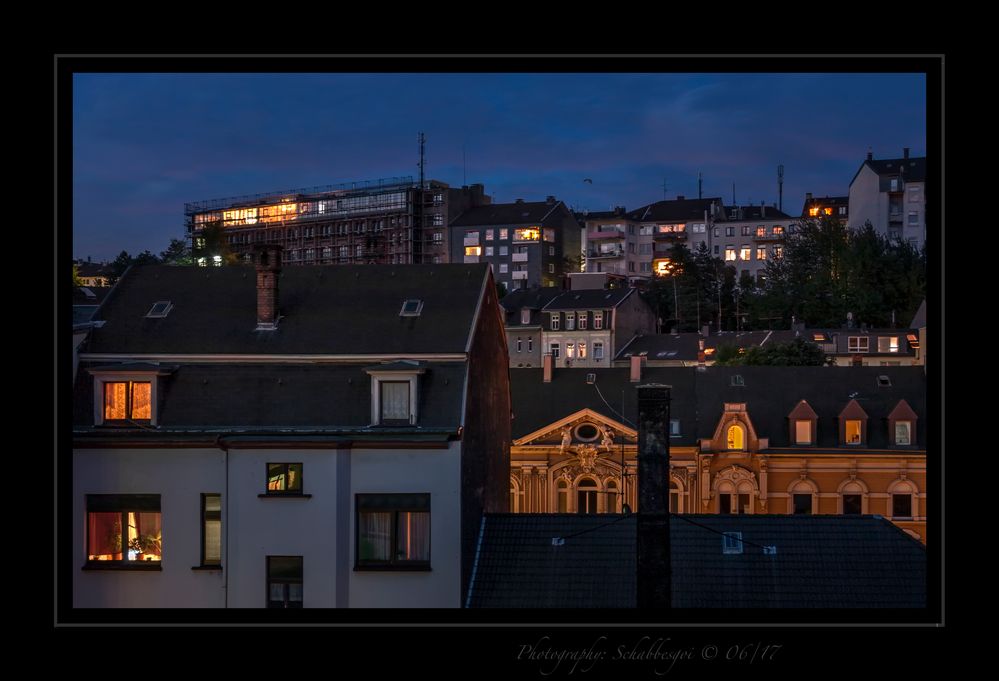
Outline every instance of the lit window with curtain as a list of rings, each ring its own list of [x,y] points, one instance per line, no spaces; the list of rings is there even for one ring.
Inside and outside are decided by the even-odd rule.
[[[221,551],[222,537],[221,526],[222,522],[221,513],[221,494],[202,494],[202,543],[201,566],[221,566]]]
[[[267,608],[302,608],[304,603],[303,592],[303,556],[267,556]]]
[[[104,421],[149,421],[151,417],[151,382],[120,381],[122,382],[104,382]]]
[[[430,493],[413,494],[360,494],[356,495],[357,513],[356,556],[355,564],[358,569],[430,569]]]
[[[146,567],[157,566],[162,559],[160,495],[87,495],[87,556],[88,566],[99,567],[125,566]]]

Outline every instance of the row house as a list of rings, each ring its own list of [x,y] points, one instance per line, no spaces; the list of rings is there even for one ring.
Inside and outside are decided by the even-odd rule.
[[[71,486],[60,493],[72,516],[66,568],[72,571],[72,607],[322,608],[345,607],[460,607],[470,574],[481,513],[508,510],[503,480],[509,469],[510,398],[503,322],[492,276],[485,265],[284,267],[280,245],[255,250],[255,268],[133,267],[101,306],[79,356],[79,373],[74,388]]]
[[[495,278],[507,291],[537,287],[555,287],[568,273],[580,270],[580,229],[571,211],[553,196],[541,202],[527,202],[519,198],[514,203],[480,205],[469,209],[450,222],[451,251],[454,255],[452,262],[476,263],[480,262],[489,263]]]
[[[797,227],[790,216],[773,207],[762,204],[747,206],[726,206],[721,216],[711,229],[711,254],[724,260],[725,264],[735,268],[737,281],[744,277],[749,277],[759,282],[763,281],[768,260],[782,257],[785,237],[796,232]]]
[[[637,469],[636,387],[643,382],[673,386],[668,430],[670,443],[669,506],[672,513],[691,514],[882,515],[903,531],[925,543],[928,485],[926,470],[926,376],[919,367],[860,367],[838,370],[821,367],[772,367],[646,368],[642,356],[631,356],[629,368],[529,370],[512,372],[513,422],[510,481],[510,510],[529,513],[616,513],[640,510]]]

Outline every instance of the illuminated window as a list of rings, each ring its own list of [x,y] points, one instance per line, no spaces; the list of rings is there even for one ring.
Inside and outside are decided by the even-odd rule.
[[[433,233],[433,240],[435,243],[439,243],[443,241],[443,233],[438,231]]]
[[[910,421],[896,421],[894,431],[894,441],[895,445],[912,445],[911,434],[911,427],[912,425]]]
[[[750,254],[751,250],[749,245],[742,245],[739,250],[739,259],[743,261],[749,261],[751,256]]]
[[[727,449],[732,450],[744,450],[745,444],[744,430],[739,424],[732,424],[727,431]]]
[[[267,556],[267,591],[268,597],[267,608],[303,608],[303,556]]]
[[[302,494],[302,475],[303,467],[302,463],[267,463],[267,494]]]
[[[566,343],[566,359],[575,359],[575,347],[574,343]]]
[[[494,230],[492,229],[488,229],[486,230],[485,231],[485,240],[490,241],[494,240]]]
[[[565,326],[566,330],[575,330],[575,322],[576,316],[574,312],[566,312],[566,324]]]
[[[481,255],[482,251],[482,246],[465,246],[465,256],[477,256]]]
[[[759,226],[756,230],[756,236],[759,237],[764,237],[766,234],[766,230],[765,226]]]
[[[899,337],[895,336],[889,337],[878,337],[878,353],[899,353]]]
[[[201,494],[202,533],[201,566],[216,566],[221,565],[221,551],[222,539],[221,526],[222,522],[221,511],[221,494]]]
[[[162,560],[162,547],[160,501],[160,495],[87,495],[87,562],[96,566],[129,565],[135,566],[157,564]]]
[[[561,319],[560,313],[551,313],[550,318],[550,322],[551,330],[560,330],[560,317]]]
[[[848,352],[853,353],[864,353],[869,352],[869,337],[865,336],[859,337],[848,337]]]
[[[784,234],[784,229],[782,226],[776,225],[772,227],[772,234],[775,236],[780,236]]]
[[[800,445],[809,445],[813,443],[812,430],[812,422],[809,420],[795,420],[795,444]]]
[[[578,351],[579,355],[578,355],[580,359],[585,359],[587,356],[587,346],[585,342],[578,342]]]
[[[507,228],[503,228],[499,229],[499,240],[507,240],[509,231]]]
[[[823,209],[823,213],[826,215],[832,215],[832,208],[830,207],[826,207],[824,208]]]
[[[766,254],[767,250],[765,246],[763,247],[758,247],[756,250],[756,256],[757,260],[761,261],[766,260]]]
[[[151,421],[151,382],[121,381],[119,382],[103,382],[103,421]]]
[[[773,257],[778,259],[782,257],[783,251],[783,246],[779,245],[774,245],[772,249],[772,253]]]
[[[430,569],[431,497],[429,493],[409,494],[357,494],[356,499],[357,507],[356,568],[399,569]]]
[[[725,250],[725,261],[736,261],[736,251],[734,246],[727,246]]]
[[[537,228],[523,228],[519,229],[515,229],[514,234],[513,241],[539,241],[541,236],[540,230]]]
[[[860,445],[862,442],[862,421],[858,419],[847,419],[845,426],[845,434],[846,444],[851,445]]]
[[[819,214],[819,210],[821,210],[817,207],[811,207],[813,208],[809,208],[808,213],[810,217],[817,217]]]

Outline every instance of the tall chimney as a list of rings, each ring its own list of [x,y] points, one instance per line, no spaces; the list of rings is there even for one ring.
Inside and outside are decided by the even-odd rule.
[[[812,200],[813,196],[811,192],[807,192],[806,195],[806,200]]]
[[[659,384],[637,385],[638,409],[638,484],[639,488],[637,528],[637,607],[645,609],[666,609],[671,607],[671,580],[668,491],[670,399],[671,386]]]
[[[910,149],[908,148],[903,148],[903,158],[907,160],[909,157],[909,153]]]
[[[279,310],[278,281],[281,270],[281,256],[282,246],[275,244],[261,244],[254,247],[254,261],[256,266],[257,314],[257,323],[256,330],[276,330],[279,317]]]
[[[866,160],[869,161],[873,160],[873,155],[871,150],[869,149],[866,156]]]
[[[645,357],[639,354],[633,354],[630,358],[630,382],[635,383],[641,381],[642,367]]]
[[[552,379],[553,369],[553,358],[550,352],[543,355],[543,383],[550,383]]]

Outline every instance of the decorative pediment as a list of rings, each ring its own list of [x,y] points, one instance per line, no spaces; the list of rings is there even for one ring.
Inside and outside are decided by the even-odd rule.
[[[840,413],[839,416],[840,419],[856,419],[865,420],[869,417],[866,412],[855,399],[851,399]]]
[[[894,409],[889,413],[888,418],[890,420],[909,420],[914,421],[918,419],[918,416],[905,399],[901,399]]]
[[[619,438],[623,437],[627,443],[637,443],[637,433],[635,429],[587,408],[585,408],[560,420],[514,440],[512,444],[516,446],[529,445],[542,445],[557,446],[564,452],[575,451],[582,445],[592,446],[596,449],[605,451],[620,445]],[[582,429],[582,434],[579,427],[590,425],[592,429]]]
[[[724,411],[719,421],[713,436],[710,441],[710,449],[716,451],[739,451],[754,452],[759,449],[759,440],[744,403],[725,403]],[[729,447],[729,433],[733,426],[742,429],[742,446],[738,446],[733,449]]]
[[[811,406],[805,400],[801,400],[788,415],[788,418],[792,420],[814,420],[818,418],[817,414]]]

